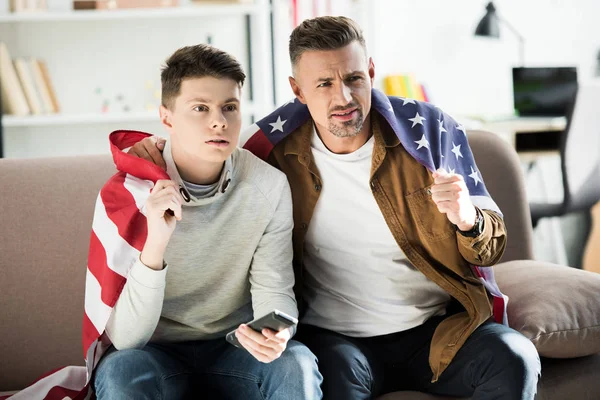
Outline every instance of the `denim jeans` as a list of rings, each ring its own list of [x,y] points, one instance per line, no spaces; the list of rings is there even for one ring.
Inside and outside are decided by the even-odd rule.
[[[118,351],[112,348],[102,358],[95,371],[93,384],[98,400],[113,399],[220,399],[320,399],[322,395],[320,387],[322,378],[317,368],[316,358],[306,346],[293,340],[289,342],[286,350],[279,358],[268,364],[261,363],[244,350],[234,347],[223,339],[216,340],[161,344],[151,343],[140,349],[127,349]]]
[[[318,358],[319,368],[323,376],[322,394],[326,400],[336,399],[345,400],[371,399],[383,394],[396,391],[419,391],[443,396],[470,397],[474,400],[529,400],[534,398],[541,367],[539,356],[533,344],[517,331],[493,322],[484,323],[470,336],[436,383],[431,383],[432,373],[428,361],[431,341],[435,328],[444,317],[433,317],[422,325],[409,330],[388,335],[366,338],[353,338],[310,325],[300,325],[296,339],[306,344]]]

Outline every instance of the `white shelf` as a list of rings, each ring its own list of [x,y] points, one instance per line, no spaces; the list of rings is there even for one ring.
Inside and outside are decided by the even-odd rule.
[[[146,122],[159,121],[158,111],[152,112],[143,112],[113,113],[99,113],[77,114],[58,114],[38,115],[18,116],[4,115],[2,118],[2,123],[5,128],[16,127],[30,127],[41,126],[64,125],[93,124],[131,122]]]
[[[159,117],[158,110],[154,111],[122,112],[67,114],[59,114],[37,115],[20,116],[2,115],[2,124],[4,128],[25,127],[60,126],[73,125],[100,124],[142,122],[154,122],[159,123]],[[258,110],[251,105],[247,104],[243,106],[242,116],[248,116],[252,115]]]
[[[97,10],[58,11],[36,12],[6,13],[0,14],[0,23],[27,22],[62,21],[82,21],[105,20],[134,19],[153,19],[199,17],[210,17],[226,15],[248,15],[260,12],[263,8],[258,5],[250,4],[227,4],[223,5],[207,4],[200,5],[158,8],[132,9]]]

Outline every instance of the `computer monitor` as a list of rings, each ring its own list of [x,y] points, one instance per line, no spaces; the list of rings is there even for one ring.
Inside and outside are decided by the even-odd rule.
[[[515,67],[512,72],[513,78],[514,109],[519,116],[566,116],[573,105],[577,89],[577,67]]]

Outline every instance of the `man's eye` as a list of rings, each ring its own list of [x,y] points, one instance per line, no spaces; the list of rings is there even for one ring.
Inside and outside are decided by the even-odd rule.
[[[226,111],[230,111],[229,112],[235,111],[237,110],[237,106],[232,104],[230,105],[228,105],[224,107],[225,112]]]
[[[196,106],[192,109],[195,111],[201,112],[208,111],[208,108],[205,106]]]
[[[352,76],[347,79],[347,80],[351,82],[357,81],[361,79],[361,77],[359,76]]]
[[[320,84],[316,87],[327,87],[331,86],[331,82],[324,82]]]

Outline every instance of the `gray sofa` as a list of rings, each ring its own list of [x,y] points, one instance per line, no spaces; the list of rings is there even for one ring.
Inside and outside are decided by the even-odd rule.
[[[46,372],[64,365],[84,365],[81,338],[86,262],[93,208],[98,191],[115,169],[108,155],[63,158],[20,160],[0,159],[0,317],[0,392],[21,389]],[[543,349],[548,335],[573,331],[572,327],[557,327],[557,332],[535,333],[527,325],[532,318],[544,319],[543,309],[528,293],[528,286],[534,287],[539,269],[557,270],[570,276],[574,272],[582,289],[600,292],[600,275],[529,261],[514,260],[532,260],[532,243],[530,221],[520,168],[515,152],[493,134],[470,131],[469,136],[478,164],[490,191],[504,213],[509,234],[508,246],[502,262],[508,262],[496,267],[499,284],[513,300],[509,303],[509,317],[526,322],[514,327],[527,334]],[[538,399],[600,399],[600,353],[585,357],[565,359],[543,359],[543,378],[539,384]],[[564,338],[577,354],[589,353],[591,346],[600,341],[598,321],[588,321],[586,327],[579,327],[573,336]],[[422,399],[438,399],[442,398],[411,392],[399,392],[382,396],[379,400]],[[600,312],[597,308],[598,300],[592,299],[584,307]],[[554,311],[567,314],[568,307]],[[530,317],[539,310],[543,311],[541,316]],[[562,356],[570,357],[567,350]],[[571,304],[566,298],[563,303]]]

